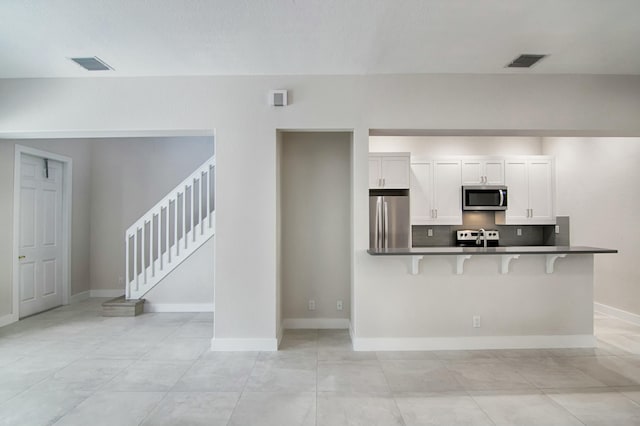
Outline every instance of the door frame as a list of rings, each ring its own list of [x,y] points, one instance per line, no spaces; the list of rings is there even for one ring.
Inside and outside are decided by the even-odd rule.
[[[71,251],[72,200],[72,159],[62,155],[16,144],[15,149],[14,172],[13,223],[12,279],[13,283],[12,291],[13,301],[12,318],[14,322],[19,320],[19,308],[20,304],[19,297],[19,262],[18,257],[19,251],[20,217],[21,183],[21,161],[22,153],[38,157],[51,159],[62,163],[63,168],[62,197],[62,305],[69,304],[71,287],[70,277]]]

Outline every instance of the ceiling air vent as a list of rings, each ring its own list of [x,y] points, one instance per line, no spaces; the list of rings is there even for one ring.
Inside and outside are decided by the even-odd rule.
[[[97,57],[79,57],[75,58],[69,58],[85,69],[89,71],[101,71],[112,70],[114,69]]]
[[[522,54],[516,58],[510,63],[506,67],[513,68],[528,68],[532,66],[542,59],[548,55],[532,54]]]

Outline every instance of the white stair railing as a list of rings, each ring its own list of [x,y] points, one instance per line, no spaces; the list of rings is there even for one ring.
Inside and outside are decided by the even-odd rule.
[[[215,234],[215,156],[209,159],[192,174],[172,190],[159,202],[130,227],[125,232],[125,269],[126,299],[139,299],[156,285],[191,254]]]

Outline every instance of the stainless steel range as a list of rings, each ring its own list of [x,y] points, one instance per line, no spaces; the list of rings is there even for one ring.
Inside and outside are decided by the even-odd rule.
[[[480,246],[489,247],[494,247],[499,246],[499,230],[488,230],[481,229],[477,230],[460,230],[456,231],[456,246],[472,246],[476,247]]]

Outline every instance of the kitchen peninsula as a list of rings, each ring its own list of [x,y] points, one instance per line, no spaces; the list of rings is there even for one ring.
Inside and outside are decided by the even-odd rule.
[[[358,250],[356,262],[365,265],[359,278],[367,285],[357,290],[359,322],[352,333],[354,350],[431,350],[553,348],[587,348],[597,346],[593,330],[594,299],[594,267],[596,255],[618,253],[615,249],[594,247],[590,244],[570,245],[570,217],[556,214],[556,159],[543,153],[539,141],[533,138],[509,138],[508,142],[499,138],[433,138],[373,137],[370,144],[369,193],[369,247]],[[386,185],[393,182],[393,190],[410,189],[409,245],[395,245],[394,227],[401,223],[397,218],[401,210],[385,197]],[[472,191],[493,192],[485,197]]]
[[[597,345],[593,330],[594,298],[594,256],[601,253],[617,253],[617,250],[572,246],[514,246],[508,247],[419,247],[403,249],[363,250],[361,260],[372,270],[366,314],[373,317],[375,308],[375,326],[384,329],[386,337],[375,336],[367,337],[367,330],[361,327],[354,343],[354,350],[431,350],[553,348],[591,348]]]

